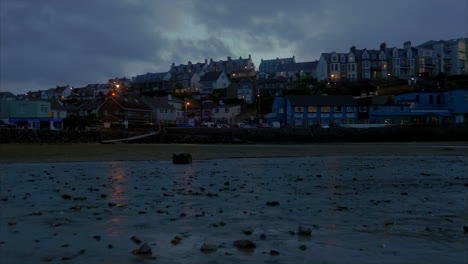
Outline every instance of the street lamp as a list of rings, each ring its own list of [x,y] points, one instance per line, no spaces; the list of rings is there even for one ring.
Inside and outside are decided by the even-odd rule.
[[[185,124],[188,125],[188,120],[187,111],[188,107],[190,104],[190,102],[186,102],[185,105]]]

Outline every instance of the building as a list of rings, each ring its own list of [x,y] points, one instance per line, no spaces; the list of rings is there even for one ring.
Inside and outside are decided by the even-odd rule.
[[[15,125],[18,128],[24,129],[45,130],[59,130],[63,129],[63,118],[67,117],[65,112],[64,116],[61,109],[56,109],[52,110],[51,103],[47,101],[43,101],[39,100],[35,101],[23,101],[0,99],[0,119]]]
[[[170,72],[162,72],[158,73],[149,73],[132,77],[132,85],[133,89],[141,92],[148,91],[161,90],[165,91],[170,90],[171,86],[171,78],[172,76]]]
[[[157,98],[141,97],[142,101],[153,110],[153,122],[157,124],[165,125],[176,124],[184,124],[184,111],[175,107],[168,102],[168,97],[155,97]]]
[[[261,62],[259,68],[259,73],[263,73],[267,75],[263,78],[267,78],[271,75],[274,75],[278,73],[281,66],[294,64],[296,63],[295,58],[295,56],[294,56],[290,58],[281,58],[277,57],[276,59],[266,60],[261,59]]]
[[[454,90],[442,92],[413,92],[396,95],[394,97],[395,102],[399,104],[407,104],[409,108],[408,118],[409,122],[417,124],[442,123],[463,123],[467,122],[468,112],[468,89],[457,89],[459,90]]]
[[[224,89],[228,87],[231,83],[228,77],[224,71],[211,71],[213,72],[208,72],[206,73],[200,78],[199,83],[200,88],[199,92],[204,95],[208,95],[213,93],[213,90],[220,89]]]
[[[211,58],[208,67],[208,71],[223,71],[231,78],[247,77],[251,77],[256,75],[255,66],[251,58],[251,55],[249,54],[248,58],[244,59],[240,56],[239,59],[233,59],[229,56],[226,61],[221,60],[217,61],[213,61]]]
[[[437,66],[440,70],[440,71],[449,75],[466,74],[468,73],[468,59],[467,55],[468,45],[467,39],[459,38],[460,39],[442,40],[437,41],[431,40],[426,42],[418,46],[418,47],[427,49],[431,49],[437,52],[438,57]]]
[[[238,82],[232,83],[227,89],[227,97],[230,98],[234,98],[238,99],[243,100],[248,104],[252,104],[254,102],[255,94],[256,94],[254,81],[253,81],[249,79],[242,79]]]
[[[219,105],[213,105],[211,109],[212,115],[212,120],[217,123],[228,124],[233,124],[233,121],[234,123],[236,117],[240,115],[241,111],[241,105],[225,104],[220,103]]]
[[[107,98],[102,105],[98,108],[97,112],[97,116],[101,126],[105,128],[110,128],[112,124],[119,125],[123,125],[127,128],[129,125],[148,124],[153,123],[152,109],[143,102],[136,98],[129,96],[125,96],[115,95]]]
[[[294,127],[307,127],[319,124],[347,124],[356,122],[358,118],[358,105],[356,100],[350,96],[289,96],[285,97],[276,97],[272,107],[272,117],[270,121],[274,121],[279,122],[285,125],[290,125]]]

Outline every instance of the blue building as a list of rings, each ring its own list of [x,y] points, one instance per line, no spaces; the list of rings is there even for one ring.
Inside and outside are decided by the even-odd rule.
[[[358,118],[358,106],[357,101],[350,96],[289,96],[285,97],[276,97],[272,107],[273,112],[269,121],[278,122],[284,125],[290,125],[294,127],[306,127],[318,124],[348,124],[356,122]]]
[[[455,90],[442,92],[413,92],[396,95],[394,98],[395,103],[408,105],[408,118],[409,122],[418,124],[439,123],[463,123],[467,121],[468,107],[468,89],[459,89]]]

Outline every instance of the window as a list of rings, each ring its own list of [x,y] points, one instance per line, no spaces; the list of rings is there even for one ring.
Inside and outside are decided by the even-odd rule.
[[[367,112],[367,107],[365,106],[359,106],[359,112],[363,113],[366,112]]]
[[[342,112],[343,108],[342,106],[335,106],[334,108],[334,112],[338,113]]]
[[[322,106],[321,112],[330,112],[330,106]]]
[[[464,96],[464,101],[468,101],[468,93],[465,93]]]
[[[278,112],[282,114],[284,113],[284,108],[279,108],[279,111]]]
[[[380,111],[380,107],[378,106],[373,106],[373,111],[377,111],[375,112]]]
[[[343,54],[340,59],[342,61],[340,62],[345,62],[345,57]]]
[[[346,110],[348,111],[346,112],[352,112],[350,113],[355,112],[355,107],[353,106],[347,106]]]
[[[433,95],[429,95],[429,104],[433,104]]]
[[[405,106],[400,106],[400,111],[403,112],[405,111]]]
[[[309,106],[308,108],[308,112],[312,113],[317,112],[317,107],[315,106]]]
[[[47,113],[48,112],[48,108],[46,104],[42,104],[40,105],[41,109],[42,114],[43,113]]]
[[[219,108],[216,108],[215,111],[215,113],[219,113]]]
[[[229,113],[229,108],[225,108],[225,113]]]
[[[416,102],[419,102],[420,96],[418,95],[416,95]]]
[[[387,106],[387,112],[393,112],[393,107],[391,106]]]
[[[363,54],[362,57],[364,59],[369,59],[369,56],[367,52]]]
[[[348,59],[349,62],[354,62],[354,57],[353,56],[349,56]]]
[[[295,111],[296,113],[300,113],[304,112],[304,107],[300,106],[296,107],[295,106]]]
[[[337,56],[335,55],[333,56],[332,57],[332,62],[337,62],[338,60]]]

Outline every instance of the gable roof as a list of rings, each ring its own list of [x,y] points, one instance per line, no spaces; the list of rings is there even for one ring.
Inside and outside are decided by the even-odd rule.
[[[13,93],[9,92],[0,92],[0,98],[16,98],[16,97]]]
[[[112,100],[116,102],[121,107],[124,109],[128,109],[146,111],[151,111],[151,108],[145,104],[145,103],[138,99],[134,97],[128,96],[123,96],[118,95],[114,96],[110,96],[99,108],[100,108],[108,102],[106,101]]]
[[[203,75],[200,79],[200,83],[203,82],[213,82],[219,79],[220,77],[223,73],[223,71],[211,71],[213,72],[208,72]]]
[[[175,107],[168,103],[167,97],[158,97],[154,98],[146,97],[141,97],[142,101],[148,106],[154,110],[155,109],[163,108],[166,109],[170,109],[175,110]]]
[[[352,106],[357,105],[357,101],[351,96],[300,96],[294,95],[296,96],[287,96],[287,100],[294,106],[348,106]]]

